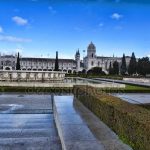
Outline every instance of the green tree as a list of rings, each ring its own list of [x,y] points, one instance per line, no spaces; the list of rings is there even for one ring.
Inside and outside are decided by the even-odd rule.
[[[88,70],[87,74],[100,75],[104,75],[106,73],[103,72],[101,67],[95,67],[91,68],[90,70]]]
[[[18,53],[16,66],[16,70],[20,70],[21,69],[20,66],[20,60],[19,51]]]
[[[116,61],[114,61],[113,66],[113,74],[118,75],[119,73],[119,63]]]
[[[133,52],[131,57],[129,65],[128,70],[129,75],[132,75],[137,73],[137,63],[136,58],[134,52]]]
[[[82,71],[82,74],[86,74],[86,70],[84,68]]]
[[[121,71],[121,75],[125,75],[127,71],[126,62],[125,54],[123,54],[121,66],[120,71]]]
[[[138,66],[137,69],[137,73],[141,75],[143,75],[150,74],[150,61],[148,57],[144,57],[140,59],[139,58],[137,65]]]
[[[113,73],[112,63],[110,61],[109,70],[109,74],[112,75]]]
[[[56,51],[56,56],[55,63],[55,67],[54,71],[59,71],[59,67],[58,56],[58,51]]]

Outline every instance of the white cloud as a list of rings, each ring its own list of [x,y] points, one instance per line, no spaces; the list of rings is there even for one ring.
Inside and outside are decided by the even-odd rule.
[[[149,54],[146,56],[150,58],[150,54]]]
[[[12,16],[12,20],[18,25],[19,25],[23,26],[28,24],[28,20],[18,16],[14,16],[13,18]]]
[[[3,31],[3,29],[0,25],[0,33],[4,32]]]
[[[120,20],[122,17],[123,19],[123,15],[122,15],[118,13],[113,13],[111,16],[112,19],[116,20]]]
[[[54,14],[56,13],[56,9],[55,11],[54,8],[51,6],[48,7],[48,8],[51,13]]]
[[[20,38],[12,36],[0,35],[0,41],[12,42],[16,42],[20,43],[25,42],[30,42],[33,40],[29,39]]]

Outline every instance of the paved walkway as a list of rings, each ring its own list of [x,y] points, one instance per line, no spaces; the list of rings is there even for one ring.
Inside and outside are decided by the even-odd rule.
[[[143,93],[145,94],[141,93],[135,93],[137,94],[131,93],[114,93],[111,95],[121,98],[123,100],[124,100],[130,103],[137,104],[141,104],[139,105],[145,104],[149,105],[150,103],[150,94],[148,93]]]
[[[6,94],[0,96],[0,150],[61,150],[61,144],[57,131],[55,123],[53,113],[52,115],[50,111],[46,111],[43,109],[50,110],[51,110],[51,99],[50,95],[28,95]],[[25,112],[29,111],[27,114]]]
[[[104,81],[116,83],[127,84],[131,85],[135,85],[147,87],[150,87],[150,83],[143,83],[137,82],[133,81],[135,82],[130,81],[118,80],[109,79],[101,78],[95,78],[92,80]]]
[[[57,128],[58,128],[59,135],[61,139],[62,145],[62,147],[66,150],[132,150],[129,146],[121,142],[116,134],[109,128],[98,118],[77,100],[74,100],[73,96],[58,96],[54,97],[54,106],[55,104],[54,110],[54,114]]]
[[[21,93],[0,93],[0,113],[18,114],[36,114],[47,113],[51,113],[52,111],[51,99],[51,95],[44,95]]]
[[[61,150],[61,144],[55,126],[54,118],[53,118],[52,114],[30,114],[26,115],[22,114],[2,114],[4,115],[0,115],[0,150]]]

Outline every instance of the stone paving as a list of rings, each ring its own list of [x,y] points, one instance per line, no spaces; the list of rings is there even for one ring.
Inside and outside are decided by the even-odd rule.
[[[0,150],[62,150],[60,149],[69,150],[132,150],[129,146],[121,142],[116,134],[109,128],[98,118],[77,100],[75,100],[73,96],[54,96],[54,114],[52,114],[52,106],[51,95],[40,95],[16,94],[2,94],[1,92],[0,99]]]
[[[150,83],[146,83],[133,81],[129,81],[119,80],[110,79],[102,78],[96,78],[93,80],[103,81],[115,83],[127,84],[131,85],[135,85],[147,87],[150,87]]]
[[[150,94],[147,94],[143,93],[145,94],[139,93],[135,93],[137,94],[131,93],[126,93],[122,94],[116,93],[118,94],[113,94],[113,95],[118,97],[121,98],[121,99],[134,104],[150,104]]]
[[[58,131],[62,144],[63,149],[66,150],[132,150],[129,146],[121,142],[116,134],[109,128],[98,118],[77,100],[74,100],[73,96],[55,96],[54,99],[54,113],[56,124]]]
[[[55,123],[53,114],[51,114],[51,99],[50,95],[27,95],[7,94],[1,95],[0,96],[0,130],[0,150],[61,150],[61,144],[57,131]],[[28,114],[25,113],[29,110]],[[44,109],[48,110],[50,111],[45,111]],[[40,109],[40,113],[38,112]]]
[[[42,95],[38,94],[16,93],[13,94],[9,93],[8,94],[4,93],[0,93],[0,113],[20,113],[18,114],[25,113],[32,114],[41,113],[48,113],[52,112],[51,97],[51,95]]]

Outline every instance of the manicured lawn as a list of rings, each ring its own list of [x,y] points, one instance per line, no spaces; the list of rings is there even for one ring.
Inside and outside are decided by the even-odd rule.
[[[131,85],[126,85],[126,87],[124,88],[103,88],[102,91],[104,91],[108,93],[110,92],[111,93],[120,93],[118,92],[123,93],[150,93],[150,88],[146,87],[135,86]]]
[[[150,92],[150,88],[146,87],[137,86],[131,85],[126,85],[126,89],[131,90],[149,90]]]

